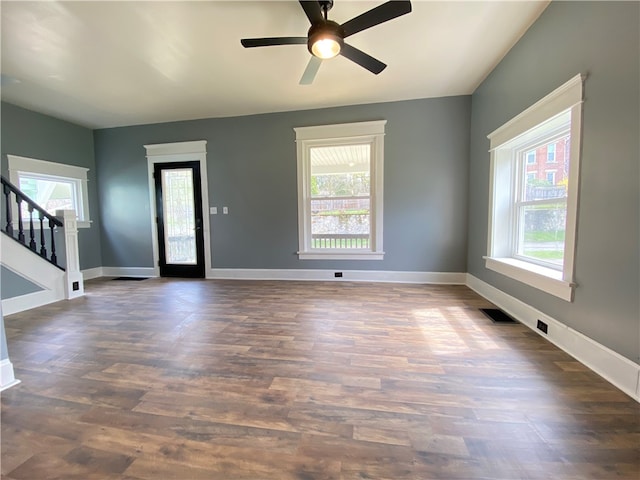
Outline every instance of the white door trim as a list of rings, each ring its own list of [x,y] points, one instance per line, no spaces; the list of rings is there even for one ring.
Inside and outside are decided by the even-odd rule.
[[[153,176],[154,164],[160,163],[198,161],[200,165],[203,221],[205,273],[211,268],[211,251],[209,211],[207,164],[206,159],[206,140],[149,145],[144,146],[147,153],[150,210],[150,223],[152,231],[153,266],[154,276],[159,276],[159,253],[157,228],[155,220],[157,216],[155,196],[155,184]]]

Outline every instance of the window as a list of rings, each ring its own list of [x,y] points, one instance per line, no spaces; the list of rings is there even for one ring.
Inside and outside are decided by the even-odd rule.
[[[568,301],[572,301],[574,285],[573,281],[577,204],[583,87],[583,77],[578,75],[488,136],[491,146],[491,202],[488,247],[485,267]],[[530,171],[529,152],[538,149],[546,149],[548,162],[552,151],[555,162],[556,145],[566,145],[562,169],[540,171],[537,175]]]
[[[554,143],[547,145],[547,163],[555,163],[556,161],[556,145],[557,144]]]
[[[527,152],[526,157],[527,164],[532,165],[536,163],[536,154],[535,150],[534,150]]]
[[[11,155],[7,155],[9,166],[10,181],[29,197],[50,214],[55,215],[56,210],[65,210],[72,209],[76,211],[78,222],[78,227],[90,227],[90,222],[87,187],[87,175],[88,169],[74,166],[39,160]],[[23,204],[22,219],[29,220],[27,205]]]
[[[298,160],[299,259],[382,259],[384,254],[382,247],[383,173],[383,140],[386,121],[377,121],[349,124],[295,128]]]
[[[551,186],[555,186],[555,182],[556,172],[554,171],[547,171],[546,174],[546,182]]]

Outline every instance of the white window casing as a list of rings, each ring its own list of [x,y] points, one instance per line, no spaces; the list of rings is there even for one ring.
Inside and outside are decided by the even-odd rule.
[[[75,184],[77,225],[78,228],[89,228],[91,223],[88,196],[88,189],[87,168],[24,157],[8,154],[9,179],[15,186],[19,187],[21,175],[28,178],[39,178],[70,183]],[[34,228],[39,228],[39,224],[34,224]]]
[[[579,170],[581,150],[581,130],[584,75],[576,76],[490,134],[490,179],[488,249],[485,267],[567,301],[572,301],[575,286],[574,277],[575,244],[577,224],[579,184]],[[548,141],[559,136],[567,127],[570,122],[570,150],[566,205],[566,221],[563,262],[561,267],[552,268],[526,259],[515,254],[516,230],[515,217],[518,165],[516,160],[520,152],[527,151],[542,138]]]
[[[293,128],[296,134],[297,154],[298,202],[299,258],[306,260],[334,259],[349,260],[382,260],[384,256],[383,243],[383,201],[384,139],[386,120],[377,121]],[[315,147],[355,145],[366,144],[370,146],[370,242],[368,248],[312,248],[311,217],[311,149]]]

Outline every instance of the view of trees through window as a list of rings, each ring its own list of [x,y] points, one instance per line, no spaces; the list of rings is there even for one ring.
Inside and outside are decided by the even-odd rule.
[[[55,216],[56,210],[73,209],[78,213],[77,198],[75,181],[54,177],[49,177],[21,174],[19,178],[19,189],[50,214]],[[28,219],[29,215],[28,206],[23,202],[21,215],[24,219]]]
[[[567,191],[569,171],[569,157],[570,134],[566,133],[560,137],[543,143],[534,149],[524,153],[521,162],[521,179],[520,200],[516,203],[518,230],[517,254],[557,266],[563,266],[567,203]]]
[[[195,223],[193,188],[193,178],[191,169],[168,169],[162,171],[163,216],[165,233],[165,252],[166,262],[172,264],[196,264]]]
[[[370,192],[369,145],[345,145],[347,146],[315,147],[311,149],[311,220],[312,248],[369,248],[370,236],[370,219],[371,207]]]

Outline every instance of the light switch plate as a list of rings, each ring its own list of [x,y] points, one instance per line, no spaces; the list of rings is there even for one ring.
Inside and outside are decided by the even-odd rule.
[[[223,209],[223,214],[228,214],[228,207],[224,206]]]
[[[218,213],[217,211],[217,207],[210,207],[210,214],[214,215]]]

